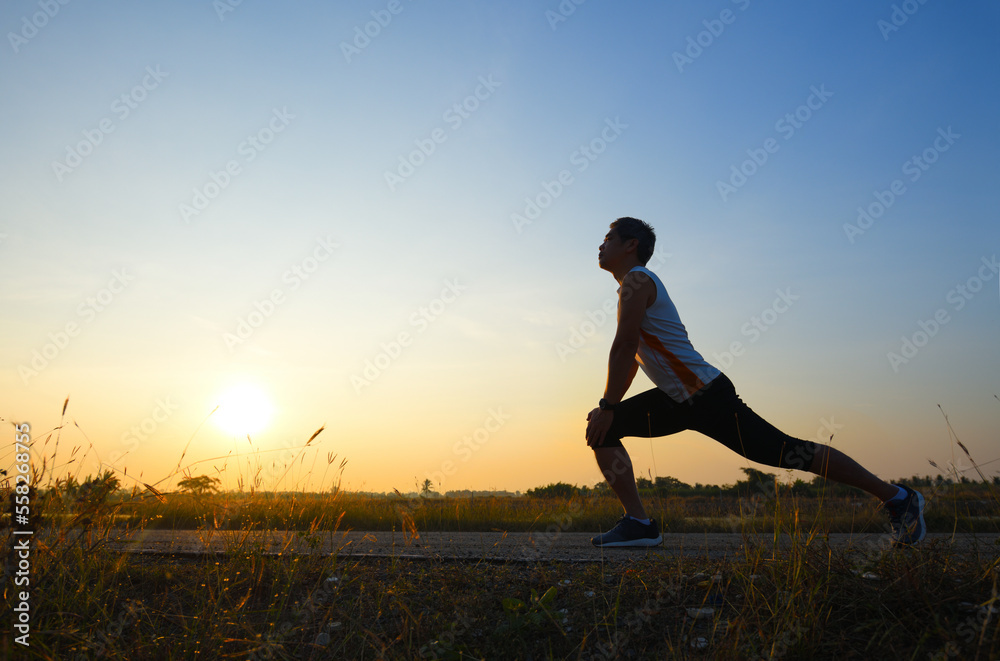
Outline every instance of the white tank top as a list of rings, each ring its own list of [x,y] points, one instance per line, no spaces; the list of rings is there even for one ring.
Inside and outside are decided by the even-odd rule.
[[[647,310],[640,325],[640,338],[636,358],[645,375],[660,389],[667,393],[674,401],[684,402],[722,373],[706,361],[693,347],[675,306],[669,297],[663,284],[656,274],[642,266],[636,266],[630,271],[639,271],[651,277],[656,287],[656,300]]]

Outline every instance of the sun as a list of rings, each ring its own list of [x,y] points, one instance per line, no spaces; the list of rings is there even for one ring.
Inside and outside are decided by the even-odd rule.
[[[270,420],[274,408],[269,397],[260,387],[247,383],[242,383],[231,387],[222,394],[218,401],[218,408],[212,416],[216,425],[225,432],[234,436],[252,435],[264,429]]]

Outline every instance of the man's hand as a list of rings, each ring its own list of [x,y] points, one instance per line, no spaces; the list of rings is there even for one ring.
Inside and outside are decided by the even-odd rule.
[[[587,416],[588,423],[585,435],[589,446],[593,448],[599,447],[603,445],[607,431],[608,431],[613,421],[614,411],[595,408]]]

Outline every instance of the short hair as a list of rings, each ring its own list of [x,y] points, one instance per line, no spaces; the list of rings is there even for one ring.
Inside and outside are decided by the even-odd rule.
[[[621,240],[626,241],[632,239],[638,239],[637,257],[642,265],[646,265],[654,252],[656,238],[654,230],[647,222],[631,217],[620,217],[610,224],[610,228],[616,232]]]

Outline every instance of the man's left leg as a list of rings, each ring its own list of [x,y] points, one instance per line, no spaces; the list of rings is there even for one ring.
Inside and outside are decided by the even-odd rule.
[[[898,492],[898,487],[882,480],[870,472],[847,455],[833,447],[816,444],[815,453],[809,471],[824,478],[862,489],[878,498],[884,503],[895,497]]]
[[[878,498],[884,503],[889,516],[895,542],[903,546],[921,541],[926,533],[923,515],[924,500],[921,494],[911,489],[884,482],[845,454],[831,447],[791,437],[779,430],[755,413],[741,401],[728,378],[721,374],[713,383],[714,387],[699,404],[695,428],[751,460],[765,465],[809,471],[832,480],[862,489]]]
[[[924,499],[921,493],[907,487],[894,485],[881,480],[841,451],[831,447],[817,444],[810,472],[838,482],[862,489],[880,499],[888,512],[894,544],[903,546],[913,544],[922,540],[926,533],[923,515]]]

